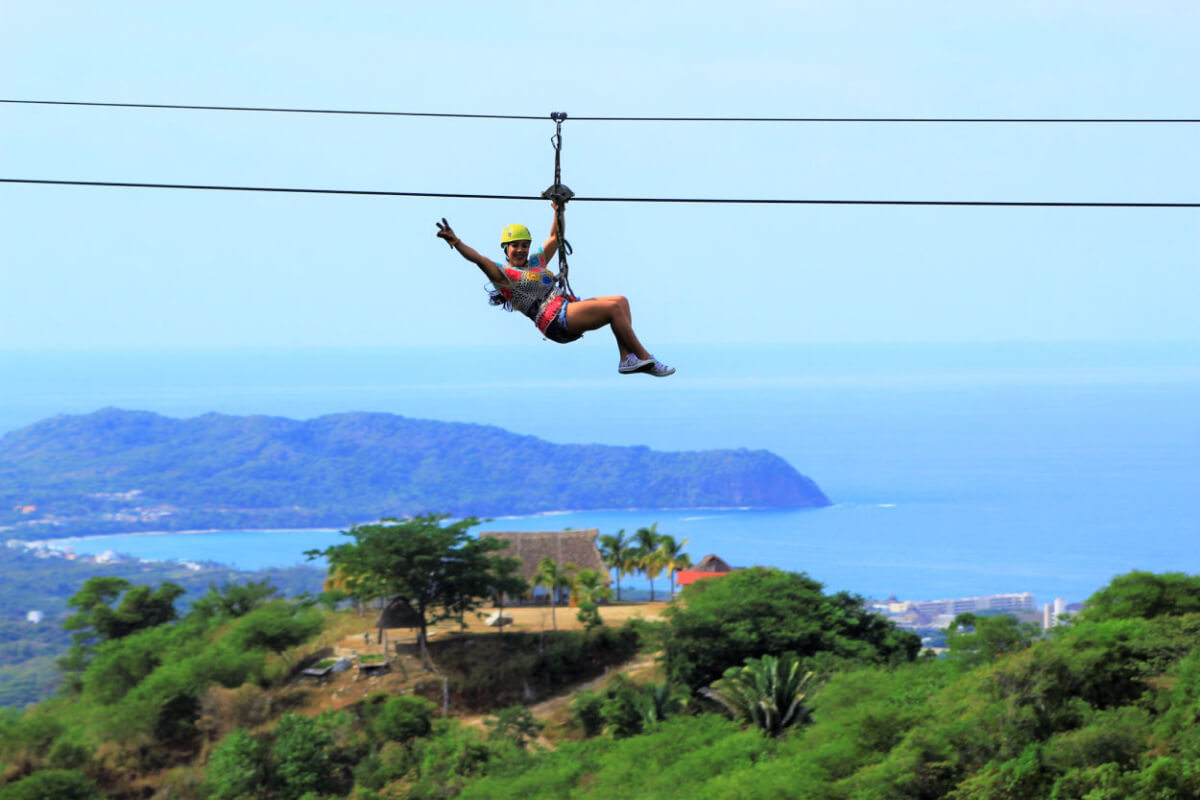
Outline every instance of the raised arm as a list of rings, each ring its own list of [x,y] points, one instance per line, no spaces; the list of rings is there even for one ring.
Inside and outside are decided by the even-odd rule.
[[[467,260],[477,265],[493,283],[500,284],[505,282],[505,277],[495,262],[482,255],[472,248],[461,241],[453,231],[444,217],[441,222],[437,223],[438,231],[436,235],[446,241],[451,248],[455,250]]]
[[[552,207],[555,211],[553,218],[549,236],[545,242],[542,249],[545,262],[543,266],[548,268],[550,263],[557,251],[559,244],[558,221],[558,215],[556,206],[552,203]]]

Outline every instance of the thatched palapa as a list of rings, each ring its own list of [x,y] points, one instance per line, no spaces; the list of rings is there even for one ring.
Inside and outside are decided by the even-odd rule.
[[[397,628],[420,628],[423,620],[420,614],[410,606],[406,600],[399,598],[393,598],[383,610],[376,621],[376,627],[380,627],[392,629]]]
[[[519,573],[526,581],[531,583],[541,560],[548,557],[557,563],[560,568],[572,563],[580,569],[593,569],[601,574],[606,584],[612,582],[596,543],[598,529],[585,529],[548,532],[499,532],[489,531],[481,532],[480,536],[499,539],[508,543],[508,547],[494,554],[518,558],[522,561]]]
[[[707,555],[696,564],[690,568],[691,571],[704,572],[719,572],[723,573],[732,571],[732,567],[722,559],[714,554]]]

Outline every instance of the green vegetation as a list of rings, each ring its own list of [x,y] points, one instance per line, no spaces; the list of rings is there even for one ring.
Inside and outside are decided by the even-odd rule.
[[[670,680],[694,690],[710,685],[732,667],[742,667],[747,659],[792,652],[804,660],[807,668],[823,675],[842,663],[898,663],[913,660],[921,649],[918,636],[898,629],[884,618],[865,609],[862,598],[845,592],[825,596],[821,584],[805,575],[758,567],[733,572],[719,579],[698,582],[684,589],[681,604],[666,611],[670,624],[663,641],[664,667]]]
[[[599,535],[598,540],[598,545],[606,567],[615,573],[616,596],[617,602],[622,601],[620,579],[636,570],[636,548],[632,541],[625,537],[625,532],[622,528],[617,534]]]
[[[549,596],[553,629],[557,631],[556,609],[564,590],[569,590],[573,584],[572,575],[579,568],[574,564],[569,563],[561,566],[553,559],[546,557],[539,562],[532,583],[533,587],[545,588]]]
[[[612,595],[612,590],[605,586],[602,575],[593,569],[583,569],[573,576],[571,590],[578,607],[577,619],[584,624],[586,630],[591,630],[603,624],[599,611],[599,603],[611,601]]]
[[[1095,596],[1098,619],[1083,618],[1043,639],[993,637],[1011,643],[981,659],[926,659],[898,665],[843,663],[806,696],[812,722],[778,738],[762,737],[712,714],[678,715],[631,736],[607,736],[564,745],[537,758],[504,762],[465,788],[462,798],[646,798],[703,797],[717,800],[798,797],[826,800],[1039,800],[1192,800],[1200,780],[1200,737],[1195,722],[1200,695],[1200,616],[1189,611],[1200,598],[1198,585],[1182,586],[1179,577],[1136,574],[1119,578]],[[1178,589],[1170,602],[1122,603],[1115,618],[1105,598],[1122,597],[1133,583],[1142,587],[1169,584]],[[590,734],[597,734],[597,705],[590,696],[576,695],[576,718],[592,720]],[[967,649],[977,655],[987,648],[973,645]]]
[[[821,800],[1195,800],[1200,784],[1200,581],[1188,576],[1130,573],[1096,593],[1085,612],[1047,636],[1006,617],[958,617],[949,633],[947,658],[917,658],[911,637],[864,610],[853,596],[826,593],[807,575],[756,568],[688,587],[664,622],[578,631],[440,637],[428,646],[439,673],[415,680],[415,692],[366,694],[336,710],[316,711],[332,699],[292,681],[299,668],[326,655],[312,620],[336,620],[307,602],[280,600],[265,585],[243,584],[215,590],[182,614],[171,586],[91,579],[73,591],[78,673],[64,695],[22,712],[0,712],[0,800],[172,797],[176,800],[390,800],[396,798],[714,798],[718,800],[800,797]],[[662,649],[662,671],[615,673],[598,688],[580,691],[569,699],[569,719],[535,716],[527,705],[623,662],[647,644]],[[490,592],[487,581],[473,578],[438,596],[438,615],[469,606]],[[443,680],[451,692],[451,710],[487,713],[479,728],[439,716]],[[390,533],[422,540],[418,526]],[[443,576],[475,575],[473,570],[446,567]]]
[[[391,519],[372,525],[357,525],[342,533],[354,541],[331,546],[321,551],[307,551],[310,558],[322,556],[329,562],[331,574],[337,575],[353,596],[362,600],[382,600],[401,601],[418,616],[419,628],[418,642],[423,662],[428,666],[427,645],[427,627],[439,621],[459,617],[476,609],[486,599],[503,592],[524,593],[524,582],[515,575],[508,559],[490,554],[508,544],[490,537],[473,538],[468,530],[479,522],[472,517],[443,526],[444,514],[426,514],[402,521]]]
[[[729,450],[663,454],[646,448],[556,444],[487,426],[417,420],[386,414],[337,414],[306,421],[212,414],[181,420],[150,413],[105,409],[85,416],[58,416],[0,437],[0,526],[13,526],[10,537],[29,538],[151,530],[184,530],[342,526],[349,520],[407,516],[438,507],[457,516],[530,513],[569,508],[747,506],[783,508],[829,505],[819,488],[776,455],[763,451]],[[530,463],[540,465],[536,493],[520,482],[496,481],[495,475],[527,475]]]
[[[806,687],[812,677],[812,672],[801,673],[799,662],[793,654],[788,653],[779,658],[766,654],[760,659],[748,659],[744,667],[728,669],[723,678],[713,683],[711,689],[701,691],[708,697],[717,701],[729,711],[734,719],[758,728],[767,736],[778,737],[793,726],[801,724],[808,719],[809,711],[804,704]]]
[[[321,591],[321,572],[314,568],[302,567],[246,573],[211,564],[197,570],[170,563],[127,563],[99,564],[56,558],[42,558],[20,548],[0,547],[0,629],[0,707],[19,707],[49,698],[63,679],[57,663],[72,646],[72,632],[64,629],[65,622],[79,610],[69,605],[70,598],[81,590],[83,583],[94,577],[109,577],[147,586],[173,584],[187,590],[174,601],[182,613],[190,609],[202,614],[227,613],[235,609],[221,607],[211,612],[204,609],[210,602],[246,606],[265,590],[290,596]],[[35,611],[41,615],[38,622],[27,621],[26,615]]]
[[[656,522],[650,526],[638,529],[632,538],[626,538],[624,529],[615,534],[599,536],[598,543],[605,565],[614,572],[617,589],[617,601],[621,600],[620,579],[626,575],[642,572],[650,582],[650,600],[655,600],[654,579],[666,571],[670,587],[670,596],[674,597],[675,571],[690,567],[692,563],[689,555],[682,550],[688,539],[677,542],[672,535],[658,533]]]

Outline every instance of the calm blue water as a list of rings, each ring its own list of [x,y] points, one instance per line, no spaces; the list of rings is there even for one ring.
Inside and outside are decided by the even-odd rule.
[[[1200,347],[1163,345],[849,346],[739,350],[675,348],[667,360],[681,369],[669,380],[617,375],[610,344],[591,341],[565,348],[546,345],[520,350],[405,351],[0,353],[0,433],[57,413],[85,413],[110,404],[184,417],[211,411],[303,418],[352,410],[383,411],[415,417],[487,423],[561,442],[645,444],[662,451],[738,447],[771,449],[815,480],[837,504],[833,508],[795,512],[717,511],[594,512],[496,520],[481,529],[530,530],[593,526],[606,533],[658,523],[660,530],[688,540],[693,558],[712,552],[737,565],[770,564],[807,572],[831,588],[914,599],[1029,590],[1043,603],[1059,596],[1080,601],[1116,574],[1133,569],[1198,571],[1200,516]],[[247,568],[300,563],[303,550],[339,541],[336,530],[110,537],[74,543],[80,553],[112,549],[146,557],[225,561]]]

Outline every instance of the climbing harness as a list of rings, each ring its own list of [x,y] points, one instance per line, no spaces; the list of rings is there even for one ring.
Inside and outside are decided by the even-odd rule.
[[[545,338],[564,344],[581,338],[581,334],[568,331],[565,321],[566,304],[577,299],[569,283],[567,257],[573,251],[565,236],[565,207],[574,194],[561,180],[562,125],[568,115],[564,112],[553,112],[550,117],[556,124],[556,132],[551,141],[555,151],[555,168],[554,183],[541,194],[543,198],[551,200],[555,209],[555,229],[558,241],[558,275],[552,278],[553,274],[539,258],[536,267],[501,266],[502,285],[493,281],[489,290],[489,303],[502,306],[508,311],[519,310],[533,321]],[[501,237],[503,245],[516,241],[529,241],[531,237],[526,227],[514,224],[505,228]]]

